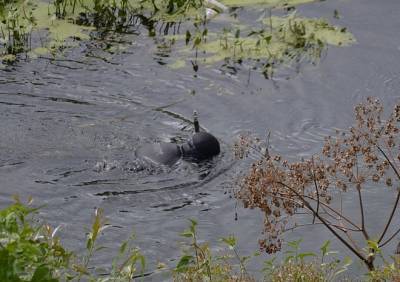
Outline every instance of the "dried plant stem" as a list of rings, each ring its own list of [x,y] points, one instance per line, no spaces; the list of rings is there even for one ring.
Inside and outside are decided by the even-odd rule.
[[[360,228],[354,229],[344,226],[339,226],[341,225],[334,224],[327,220],[326,220],[330,225],[344,232],[350,231],[357,232],[362,232],[362,230]],[[275,198],[285,200],[290,201],[297,205],[302,205],[302,204],[290,198],[274,195]],[[315,217],[316,219],[315,213],[311,210],[310,210],[306,207],[309,212],[301,213],[297,213],[297,212],[294,214],[300,215],[298,214],[312,215],[314,219]],[[327,215],[331,217],[335,220],[339,220],[338,219],[328,212],[322,207],[322,208]],[[310,224],[306,224],[308,225],[317,224],[323,224],[321,223],[317,223],[313,220],[314,221]],[[295,226],[287,230],[292,230],[296,228],[296,226]],[[322,214],[319,210],[315,211],[320,214]],[[300,225],[303,226],[305,225]]]
[[[368,234],[366,230],[365,224],[365,220],[364,207],[362,198],[361,189],[357,188],[358,195],[359,201],[360,210],[361,216],[361,230],[363,234],[365,239],[368,240],[369,240],[369,238]]]
[[[275,198],[283,200],[289,201],[296,205],[300,206],[303,204],[299,202],[294,200],[291,198],[289,197],[291,196],[286,197],[284,196],[280,196],[274,195]],[[278,193],[281,195],[286,195],[283,193]],[[266,194],[270,194],[272,193],[268,193]]]
[[[320,214],[316,212],[316,211],[308,201],[300,194],[294,189],[284,183],[280,182],[277,183],[281,185],[292,191],[296,196],[300,198],[305,206],[311,211],[313,212],[313,213],[330,232],[337,238],[350,250],[362,261],[364,262],[370,271],[374,270],[373,257],[370,257],[370,259],[365,258],[360,251],[359,251],[348,242],[338,233],[335,230]]]
[[[266,219],[264,225],[264,238],[259,241],[260,247],[270,254],[282,249],[282,232],[298,223],[288,220],[300,211],[306,211],[312,224],[322,224],[370,269],[374,270],[374,261],[377,255],[375,247],[371,247],[371,231],[368,224],[369,216],[367,203],[364,190],[369,183],[373,183],[393,187],[393,178],[396,183],[400,183],[400,103],[396,104],[388,119],[383,118],[384,108],[381,102],[370,96],[365,103],[358,104],[355,108],[355,118],[356,124],[347,131],[336,131],[336,137],[326,137],[321,153],[313,156],[307,160],[291,161],[284,159],[279,155],[271,156],[265,156],[253,163],[249,172],[243,179],[240,185],[240,189],[236,196],[243,201],[245,207],[262,209]],[[394,225],[400,202],[400,188],[397,187],[395,199],[383,221],[382,225],[378,231],[376,243],[380,248],[393,241],[400,233],[400,228]],[[342,193],[347,192],[351,189],[355,202],[354,208],[358,210],[354,216],[347,214],[344,205]],[[248,155],[245,149],[254,150],[249,145],[258,144],[246,137],[239,139],[237,152],[239,156]],[[331,202],[335,195],[340,196],[339,202]],[[289,29],[302,28],[289,23]],[[283,217],[288,218],[283,221],[278,220]],[[357,238],[356,232],[361,233]],[[365,249],[364,245],[370,246]]]
[[[312,170],[310,172],[312,175],[317,197],[317,205],[316,210],[317,214],[319,212],[320,202],[319,190],[318,187],[317,182],[314,171],[314,158],[312,158]],[[313,223],[315,223],[315,218],[316,218],[314,215],[313,219]]]
[[[295,229],[309,226],[318,225],[325,225],[321,222],[317,222],[315,223],[309,223],[297,225],[294,226],[286,229],[284,230],[285,232],[294,230]],[[333,224],[330,223],[330,225],[338,229],[339,230],[343,231],[344,233],[348,231],[359,232],[361,231],[357,230],[349,229],[348,228]]]
[[[362,250],[353,239],[349,233],[348,232],[344,232],[349,241],[350,241],[357,250],[357,251],[361,253],[362,251]]]
[[[320,215],[327,214],[325,215],[329,216],[340,223],[338,224],[342,224],[341,225],[335,224],[331,224],[331,225],[336,227],[344,232],[350,231],[355,232],[362,232],[362,230],[358,228],[356,229],[351,228],[343,225],[343,222],[339,221],[341,220],[335,217],[331,214],[328,212],[322,207],[324,213],[319,212]],[[327,221],[329,220],[327,219],[326,219]]]
[[[379,245],[380,248],[384,246],[392,240],[396,235],[400,233],[400,227],[393,235],[389,237],[386,241]]]
[[[330,210],[339,216],[351,225],[356,228],[357,228],[357,230],[361,231],[361,228],[349,219],[346,217],[341,213],[334,209],[328,205],[322,202],[320,202],[320,205],[325,207],[326,208]],[[304,195],[303,197],[315,201],[317,200],[312,197]]]
[[[365,223],[365,217],[364,208],[361,191],[361,185],[357,186],[356,185],[356,189],[358,194],[361,218],[361,229],[365,239],[368,240],[370,239],[366,230]],[[359,174],[358,157],[358,153],[356,156],[356,176],[358,182],[359,180]]]
[[[390,225],[396,211],[400,198],[400,188],[397,193],[397,196],[393,207],[387,222],[381,235],[378,240],[378,245],[382,241]],[[378,149],[384,157],[388,162],[391,167],[399,180],[400,180],[400,175],[397,169],[391,161],[387,155],[382,149],[379,145],[376,145]],[[394,238],[392,236],[389,241]],[[385,244],[387,243],[386,241]]]

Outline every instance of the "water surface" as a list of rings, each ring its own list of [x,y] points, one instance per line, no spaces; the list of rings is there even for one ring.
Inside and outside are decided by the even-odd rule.
[[[336,1],[320,2],[298,7],[303,16],[330,18],[332,22],[348,27],[358,40],[357,45],[345,48],[329,48],[319,65],[303,64],[299,69],[280,73],[272,80],[267,80],[260,74],[245,67],[232,70],[217,65],[200,68],[196,74],[190,66],[175,71],[164,65],[153,39],[147,37],[146,32],[131,36],[132,43],[125,53],[112,56],[109,61],[96,58],[96,47],[89,51],[85,44],[67,54],[65,59],[54,61],[44,58],[29,62],[22,61],[0,73],[0,207],[4,207],[11,202],[11,195],[18,194],[25,198],[32,196],[37,204],[47,205],[40,211],[41,217],[55,226],[61,223],[64,227],[60,233],[66,245],[79,252],[84,248],[85,228],[89,224],[95,208],[103,208],[111,226],[100,241],[111,250],[97,253],[94,264],[106,267],[121,241],[127,239],[133,230],[137,237],[136,243],[148,258],[148,272],[154,272],[156,262],[161,261],[173,266],[180,253],[178,248],[179,234],[188,224],[187,218],[198,219],[200,237],[215,243],[220,236],[235,234],[239,239],[240,250],[244,254],[256,250],[262,217],[255,211],[243,210],[229,195],[238,172],[245,170],[249,162],[236,162],[230,149],[234,139],[240,132],[251,131],[262,135],[267,130],[271,131],[271,144],[274,150],[291,158],[308,156],[319,151],[324,137],[352,124],[352,107],[369,95],[378,96],[388,107],[399,101],[400,83],[400,38],[397,33],[400,28],[400,2],[396,0],[374,1],[370,0]],[[215,159],[200,166],[183,162],[171,167],[152,166],[137,159],[134,152],[140,145],[157,141],[178,141],[187,139],[193,130],[190,121],[193,110],[199,111],[201,124],[222,142],[222,154]],[[383,197],[376,188],[366,191],[369,207],[380,212],[367,214],[372,230],[378,226],[387,206],[392,202],[392,194]],[[319,227],[288,234],[290,238],[304,237],[304,249],[315,250],[331,235]],[[146,279],[157,281],[168,279],[161,274],[152,274]],[[244,17],[252,17],[264,11],[241,11]],[[340,12],[340,19],[332,18],[335,8]],[[343,250],[339,242],[335,242],[332,248]],[[176,56],[173,51],[168,56]]]

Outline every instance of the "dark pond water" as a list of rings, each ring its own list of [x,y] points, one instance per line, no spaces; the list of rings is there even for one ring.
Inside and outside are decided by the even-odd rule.
[[[188,224],[187,218],[198,219],[200,237],[215,243],[219,237],[234,233],[239,239],[240,250],[244,254],[256,251],[262,218],[257,212],[235,207],[235,200],[230,197],[229,192],[239,172],[247,168],[248,163],[235,161],[231,149],[234,138],[240,133],[249,130],[262,135],[266,128],[272,132],[271,142],[273,149],[291,158],[307,156],[320,150],[324,136],[334,133],[336,128],[347,128],[353,122],[352,107],[369,95],[378,96],[388,107],[398,101],[400,86],[400,2],[396,0],[375,1],[371,0],[326,1],[300,7],[300,12],[307,16],[328,17],[332,22],[348,27],[359,43],[347,48],[329,48],[320,65],[303,65],[298,73],[291,71],[289,79],[282,73],[273,80],[265,80],[262,75],[244,68],[232,74],[218,65],[200,68],[196,75],[191,67],[175,70],[159,64],[163,57],[158,55],[154,42],[144,34],[131,37],[133,43],[124,54],[114,56],[109,62],[88,55],[87,45],[76,49],[64,60],[52,61],[45,59],[19,63],[0,74],[0,208],[11,202],[11,195],[20,194],[24,199],[31,195],[37,204],[47,205],[40,211],[41,217],[53,225],[63,224],[60,234],[67,246],[79,251],[84,248],[85,228],[89,223],[96,207],[102,207],[111,225],[100,241],[111,250],[99,252],[93,263],[106,267],[121,241],[126,239],[133,229],[137,237],[136,243],[148,258],[148,272],[153,272],[158,261],[174,265],[173,259],[179,256],[178,235]],[[192,128],[190,122],[193,110],[199,111],[201,124],[219,138],[222,144],[222,155],[209,163],[199,166],[184,162],[170,168],[151,166],[136,159],[134,152],[139,146],[150,142],[187,139],[191,134]],[[385,196],[374,188],[365,192],[368,200],[370,228],[378,230],[381,219],[387,213],[385,209],[392,201],[392,193]],[[320,227],[289,233],[290,238],[304,237],[304,249],[317,250],[324,240],[333,238]],[[145,278],[151,281],[169,279],[156,273]],[[249,17],[258,16],[263,12],[241,11]],[[357,211],[348,197],[349,213]],[[341,19],[332,19],[335,8],[339,11]],[[332,249],[344,250],[340,244],[335,242]],[[354,273],[360,273],[360,266],[356,264]]]

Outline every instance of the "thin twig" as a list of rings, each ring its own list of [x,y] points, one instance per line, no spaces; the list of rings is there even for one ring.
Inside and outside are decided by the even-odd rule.
[[[396,211],[400,198],[400,190],[399,188],[397,195],[394,206],[393,207],[387,222],[381,235],[378,240],[378,244],[382,241],[390,225]],[[398,171],[394,165],[383,150],[381,149],[379,145],[376,145],[378,149],[384,157],[389,163],[396,175],[399,180],[400,180],[400,175]],[[389,241],[392,239],[391,237]]]
[[[365,223],[365,216],[363,203],[360,184],[357,184],[356,187],[357,193],[358,191],[359,202],[361,217],[361,226],[362,232],[366,240],[369,240],[369,238],[368,234],[366,230]],[[359,174],[358,159],[358,155],[356,155],[356,178],[358,182],[359,180]]]
[[[356,249],[333,229],[333,227],[328,224],[325,219],[320,216],[321,215],[316,213],[316,212],[308,201],[301,195],[296,191],[289,186],[284,183],[280,182],[278,182],[278,184],[282,185],[290,190],[294,193],[301,199],[305,206],[307,206],[324,225],[333,235],[337,238],[350,250],[361,260],[367,265],[369,269],[373,269],[373,265],[371,265],[371,262],[366,258]]]
[[[339,228],[341,229],[354,232],[362,232],[362,230],[358,228],[356,229],[351,228],[347,226],[343,225],[343,221],[342,223],[339,216],[339,218],[334,217],[331,213],[327,212],[324,207],[321,207],[324,212],[324,213],[319,212],[319,214],[327,214],[325,215],[329,216],[340,223],[338,224],[342,224],[340,225],[334,224],[341,227]]]
[[[380,248],[384,246],[392,240],[396,235],[400,233],[400,227],[393,235],[388,238],[390,239],[388,239],[383,243],[379,245]]]
[[[327,208],[339,216],[347,222],[359,230],[361,230],[361,228],[346,217],[341,213],[334,209],[328,205],[322,202],[320,202],[321,205]],[[304,197],[312,200],[317,201],[314,198],[306,195],[304,195]]]
[[[361,192],[361,190],[362,189],[358,188],[357,189],[359,200],[360,209],[361,215],[361,226],[362,232],[366,240],[369,240],[369,237],[365,227],[365,218],[363,204]]]
[[[312,170],[310,172],[312,173],[313,177],[313,181],[314,183],[317,196],[317,206],[316,210],[317,214],[319,212],[320,200],[319,190],[318,187],[315,174],[314,169],[314,159],[312,156]],[[316,218],[314,215],[312,223],[315,223],[315,218]]]

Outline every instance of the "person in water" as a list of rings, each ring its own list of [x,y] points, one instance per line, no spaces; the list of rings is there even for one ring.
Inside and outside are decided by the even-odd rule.
[[[167,165],[173,165],[181,158],[188,161],[197,162],[212,158],[220,153],[220,144],[216,137],[209,133],[208,132],[200,131],[200,127],[196,111],[194,113],[194,121],[193,121],[195,132],[191,139],[182,145],[164,142],[151,144],[144,146],[137,151],[138,156],[156,163]]]

